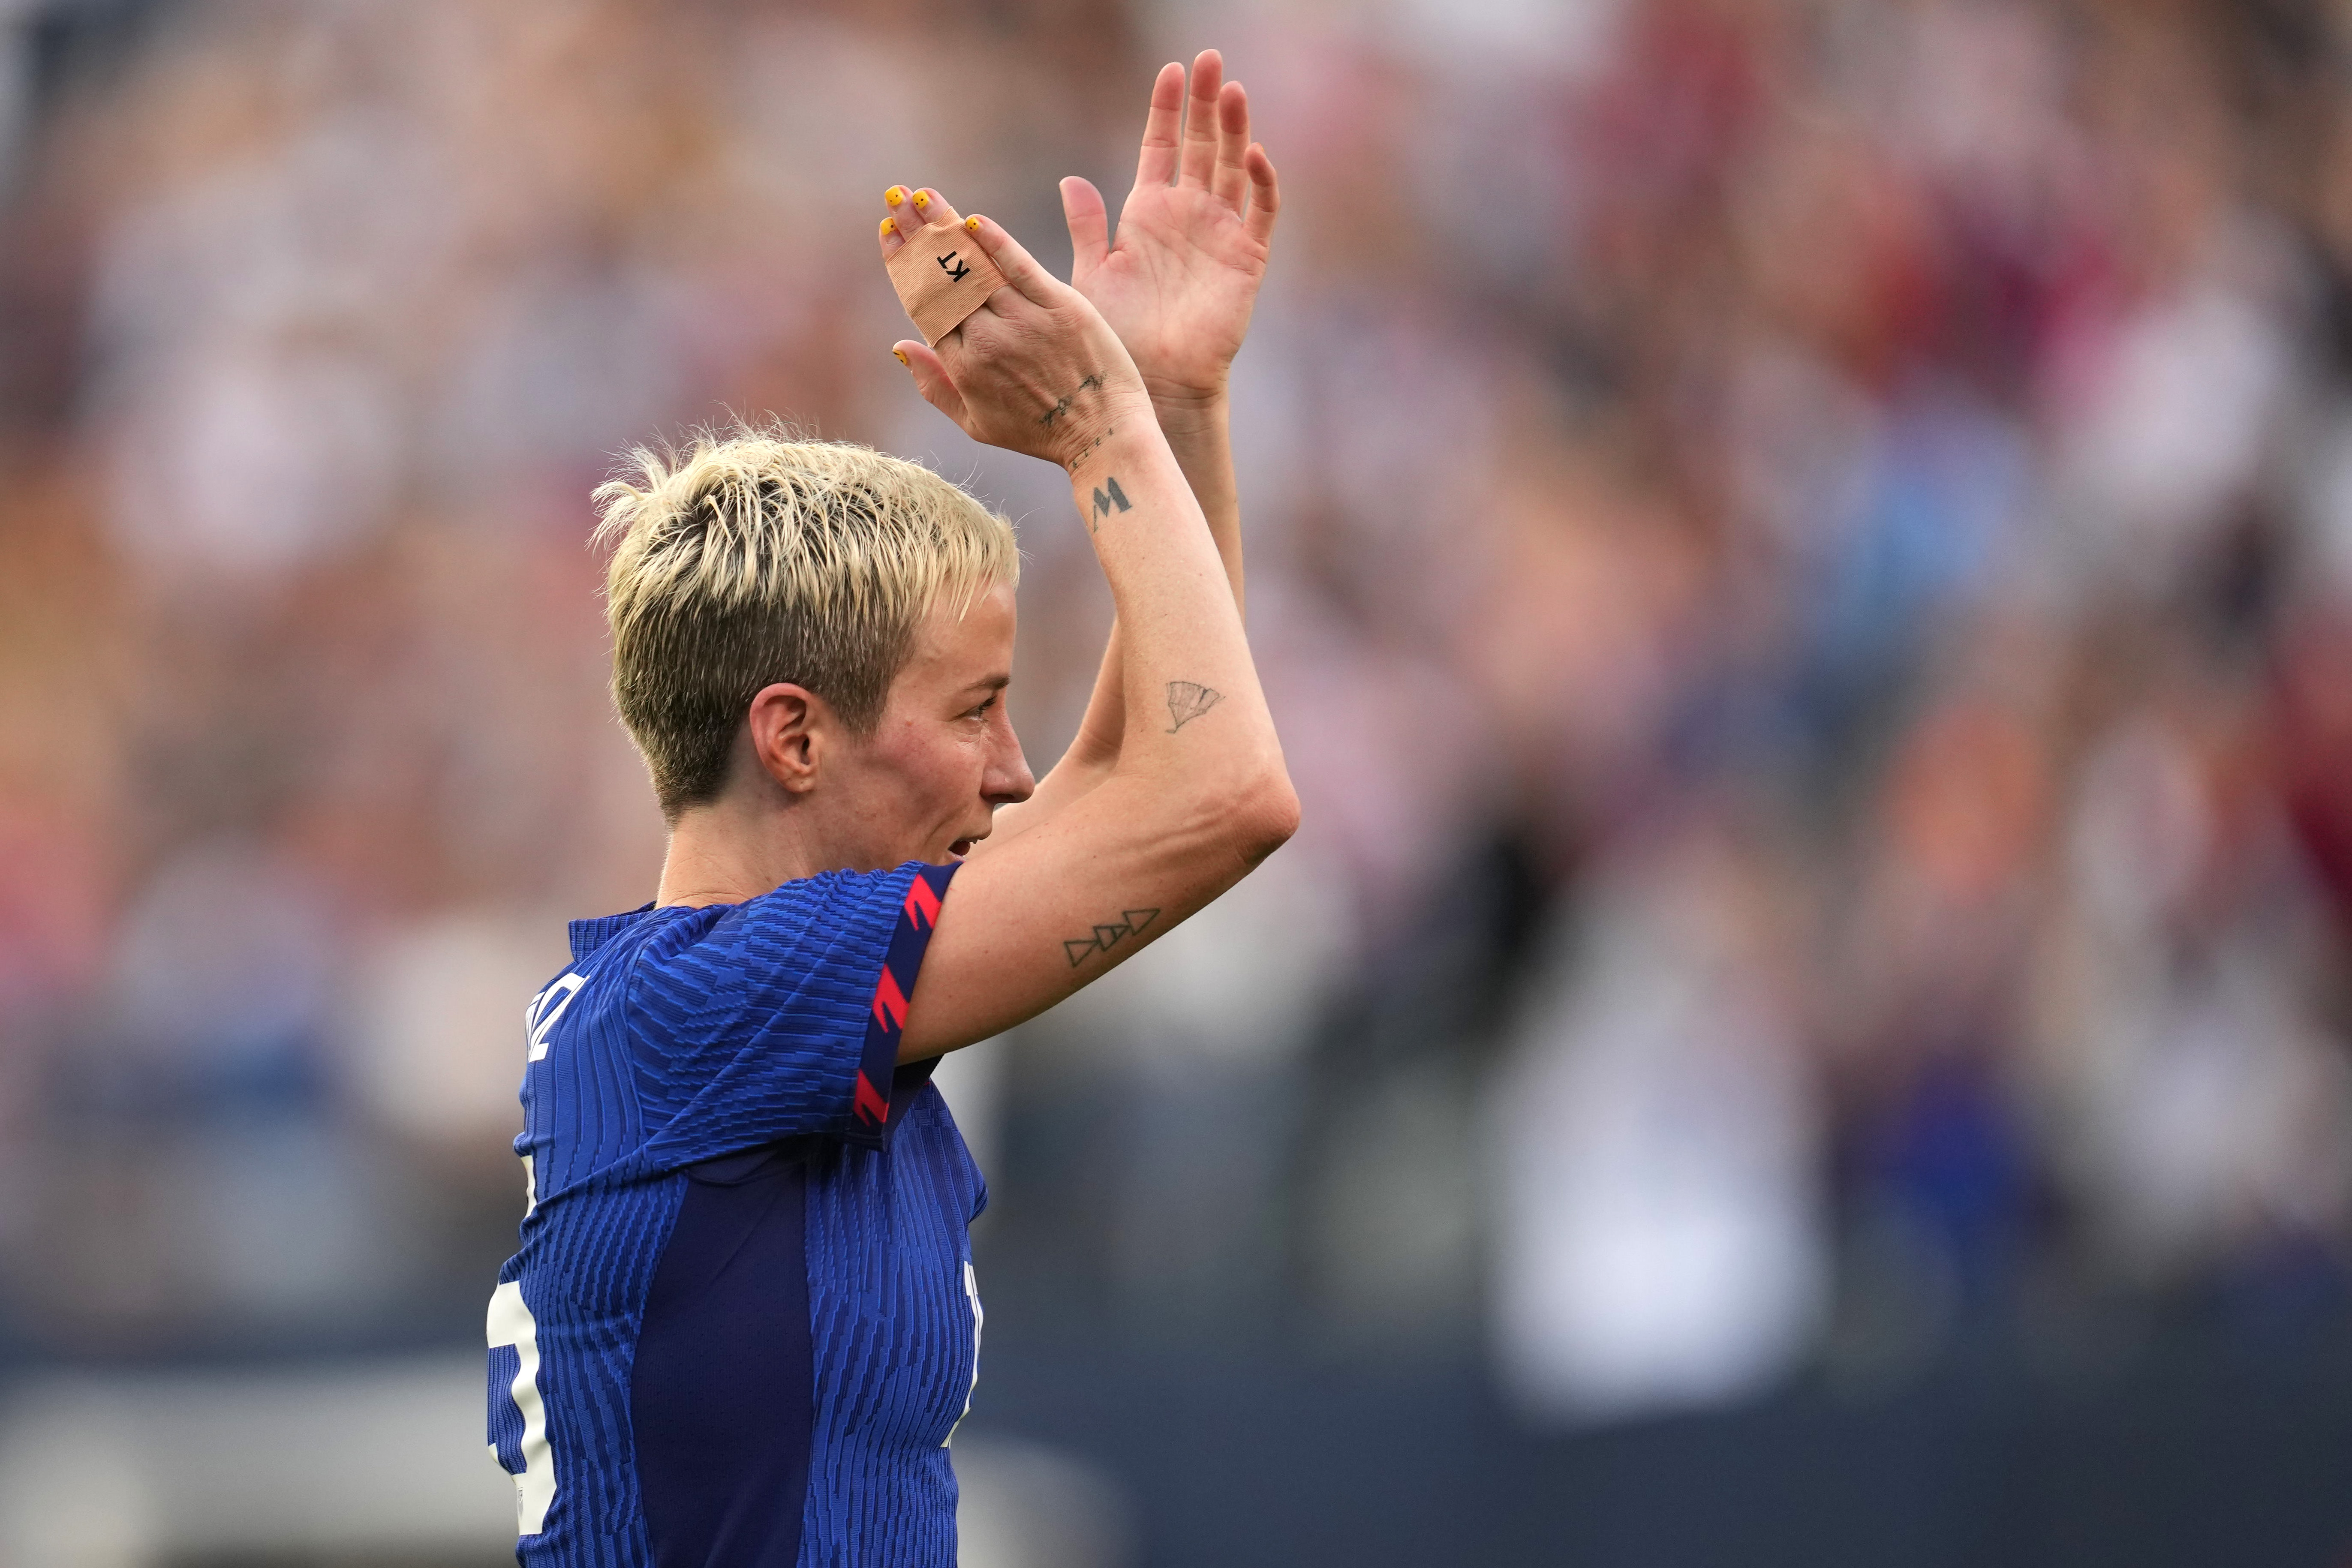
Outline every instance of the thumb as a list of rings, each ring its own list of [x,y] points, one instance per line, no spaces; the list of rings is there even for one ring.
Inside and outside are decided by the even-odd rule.
[[[919,394],[962,428],[969,430],[968,411],[937,352],[918,340],[906,340],[893,345],[893,353],[909,371]]]
[[[1059,188],[1073,246],[1072,284],[1098,268],[1107,256],[1108,246],[1107,205],[1098,190],[1087,179],[1073,175],[1061,180]]]

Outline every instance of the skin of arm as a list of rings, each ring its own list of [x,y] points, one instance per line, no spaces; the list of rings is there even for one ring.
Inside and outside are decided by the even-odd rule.
[[[1217,541],[1160,425],[1136,364],[1094,306],[1047,273],[992,221],[965,221],[1009,283],[935,351],[912,340],[898,345],[925,396],[977,439],[1053,460],[1069,472],[1073,497],[1110,587],[1120,627],[1120,750],[1094,786],[964,866],[942,914],[908,1011],[900,1059],[915,1061],[992,1035],[1052,1005],[1222,893],[1288,837],[1298,814]]]
[[[1245,612],[1244,558],[1237,488],[1234,478],[1227,404],[1221,392],[1214,401],[1171,406],[1155,397],[1154,412],[1177,463],[1202,511],[1232,588],[1236,609]],[[1124,736],[1121,692],[1124,648],[1119,626],[1115,619],[1086,715],[1069,750],[1028,802],[1003,809],[999,831],[1010,837],[1102,780],[1118,758]]]
[[[1230,365],[1244,339],[1267,263],[1280,201],[1279,181],[1265,149],[1251,139],[1247,93],[1239,82],[1223,82],[1222,55],[1211,49],[1197,57],[1189,75],[1180,63],[1164,66],[1154,83],[1133,186],[1123,205],[1117,246],[1108,243],[1107,204],[1090,182],[1073,176],[1060,187],[1073,245],[1073,286],[1095,303],[1129,350],[1151,395],[1156,416],[1209,523],[1240,607],[1245,603],[1239,501],[1233,468],[1227,389]],[[1066,763],[1094,779],[1114,760],[1122,737],[1115,724],[1122,641],[1115,623],[1092,700]],[[1035,800],[1016,810],[1042,815],[1053,803],[1051,776]]]
[[[1062,182],[1061,192],[1073,243],[1073,287],[1095,304],[1129,350],[1151,399],[1154,414],[1206,519],[1239,607],[1244,603],[1244,566],[1238,496],[1233,470],[1227,388],[1230,363],[1244,338],[1265,267],[1280,197],[1278,180],[1264,148],[1251,140],[1247,94],[1239,82],[1223,82],[1221,55],[1213,49],[1198,56],[1189,75],[1180,63],[1165,66],[1153,84],[1134,184],[1123,206],[1118,245],[1109,244],[1106,203],[1092,183],[1075,176]],[[1072,746],[1027,801],[1000,810],[993,833],[974,852],[992,854],[1102,782],[1117,761],[1124,738],[1124,636],[1115,620],[1084,718]],[[959,220],[937,192],[895,187],[882,246],[888,256],[898,227]]]

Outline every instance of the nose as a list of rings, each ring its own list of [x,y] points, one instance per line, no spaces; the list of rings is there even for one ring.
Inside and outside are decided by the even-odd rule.
[[[1008,718],[1001,721],[982,781],[982,795],[992,809],[1025,800],[1034,794],[1036,782]]]

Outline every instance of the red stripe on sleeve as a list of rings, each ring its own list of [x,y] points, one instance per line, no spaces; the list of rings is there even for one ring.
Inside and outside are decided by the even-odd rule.
[[[890,1109],[888,1098],[877,1090],[870,1079],[861,1070],[856,1076],[854,1097],[854,1113],[860,1121],[878,1125],[886,1122]]]
[[[941,907],[940,896],[924,876],[918,874],[911,883],[903,907],[908,917],[919,930],[929,926],[934,927]]]
[[[908,1004],[893,974],[886,964],[877,981],[872,1006],[874,1018],[886,1030],[895,1033],[903,1029]]]

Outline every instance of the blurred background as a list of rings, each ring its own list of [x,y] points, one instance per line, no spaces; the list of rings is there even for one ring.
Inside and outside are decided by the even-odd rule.
[[[1076,1000],[941,1074],[994,1193],[975,1236],[989,1334],[961,1455],[967,1564],[2285,1565],[2352,1563],[2352,7],[2325,0],[0,0],[0,1563],[492,1564],[511,1546],[509,1489],[482,1453],[482,1307],[519,1218],[520,1005],[563,959],[562,923],[649,897],[662,839],[644,773],[609,711],[588,493],[628,444],[742,412],[923,457],[1017,519],[1027,561],[1013,715],[1041,771],[1075,731],[1109,607],[1057,474],[973,446],[916,397],[887,350],[905,328],[871,244],[886,184],[931,183],[1066,267],[1055,177],[1125,191],[1154,67],[1214,44],[1251,94],[1287,202],[1269,283],[1234,382],[1255,641],[1306,809],[1299,838],[1230,897]]]

